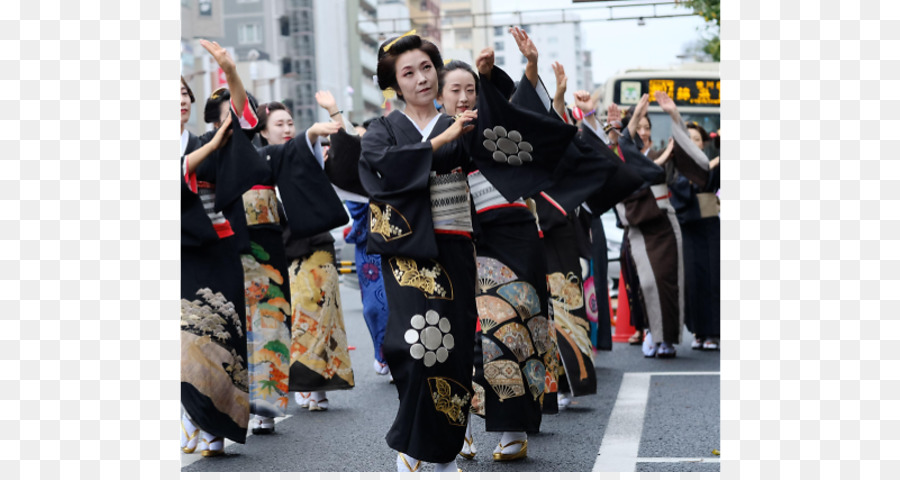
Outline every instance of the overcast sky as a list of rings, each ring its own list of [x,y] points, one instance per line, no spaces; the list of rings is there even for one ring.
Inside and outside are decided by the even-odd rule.
[[[639,26],[637,20],[599,21],[587,21],[593,19],[604,19],[610,17],[609,5],[627,5],[631,3],[653,3],[649,1],[576,3],[569,0],[527,0],[505,1],[492,0],[494,12],[525,11],[555,9],[577,12],[582,20],[582,31],[584,47],[592,52],[594,83],[604,82],[615,73],[628,68],[641,67],[664,67],[682,62],[676,56],[682,54],[686,45],[700,39],[705,23],[700,16],[652,19],[646,17],[644,26]],[[612,17],[650,16],[653,12],[653,7],[613,8]],[[659,6],[656,11],[658,15],[689,12],[686,7]]]

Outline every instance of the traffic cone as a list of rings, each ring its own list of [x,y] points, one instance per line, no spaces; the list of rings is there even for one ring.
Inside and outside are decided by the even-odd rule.
[[[619,290],[616,313],[616,329],[612,339],[614,342],[627,343],[629,339],[636,331],[634,327],[630,324],[630,311],[627,296],[627,290],[625,286],[624,278],[620,270]]]

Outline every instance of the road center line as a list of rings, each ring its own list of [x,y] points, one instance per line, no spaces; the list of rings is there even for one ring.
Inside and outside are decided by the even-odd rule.
[[[720,372],[630,372],[624,373],[617,398],[610,416],[592,471],[597,472],[635,472],[637,462],[662,461],[638,457],[650,386],[650,377],[658,375],[719,375]],[[666,459],[678,462],[699,460],[683,458],[681,459]],[[701,461],[713,461],[711,460],[701,459]]]

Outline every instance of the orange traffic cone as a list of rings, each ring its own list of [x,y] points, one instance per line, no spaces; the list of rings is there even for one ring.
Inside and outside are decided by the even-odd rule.
[[[636,332],[635,328],[630,324],[630,311],[627,296],[627,290],[625,286],[624,277],[620,272],[619,289],[616,313],[616,328],[612,340],[615,342],[624,343],[628,342],[629,338]]]

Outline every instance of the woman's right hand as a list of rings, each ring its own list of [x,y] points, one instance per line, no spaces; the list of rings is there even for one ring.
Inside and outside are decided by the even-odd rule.
[[[466,123],[473,122],[477,119],[477,110],[467,110],[456,117],[456,119],[450,127],[439,135],[431,140],[432,146],[435,151],[444,145],[453,141],[470,132],[475,128],[474,124],[466,125]]]
[[[475,128],[474,124],[464,125],[467,123],[474,122],[477,118],[477,110],[467,110],[457,117],[453,124],[449,127],[445,133],[448,133],[450,141],[454,140],[471,131]]]

